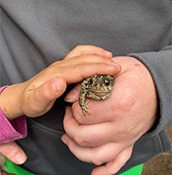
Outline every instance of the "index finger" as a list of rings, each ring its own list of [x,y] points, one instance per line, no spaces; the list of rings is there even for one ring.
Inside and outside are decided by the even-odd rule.
[[[81,64],[77,65],[65,66],[60,68],[61,70],[58,76],[61,77],[65,80],[67,84],[80,82],[81,81],[84,79],[96,74],[100,75],[103,74],[108,74],[113,75],[119,73],[121,69],[121,66],[119,65],[114,64],[98,63],[89,63],[85,64]]]
[[[97,55],[107,58],[112,58],[112,53],[108,51],[107,51],[102,48],[96,46],[88,45],[80,45],[76,47],[70,52],[69,52],[65,58],[65,59],[69,59],[69,58],[78,56],[87,54],[88,56],[88,54],[93,55]]]

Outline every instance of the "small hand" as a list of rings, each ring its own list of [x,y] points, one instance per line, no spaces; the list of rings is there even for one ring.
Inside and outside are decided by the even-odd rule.
[[[66,96],[67,101],[76,102],[71,106],[73,108],[67,107],[64,122],[64,127],[67,134],[62,137],[62,139],[68,146],[72,153],[82,161],[91,162],[97,165],[102,165],[92,170],[92,175],[97,175],[114,174],[122,167],[131,156],[133,147],[136,141],[154,125],[156,119],[157,105],[157,96],[155,86],[151,76],[148,70],[141,62],[134,58],[130,57],[116,57],[112,59],[117,63],[121,65],[122,69],[120,73],[115,76],[115,80],[114,89],[110,98],[103,101],[93,101],[89,103],[91,116],[87,115],[85,117],[78,103],[79,89],[79,84]],[[106,162],[105,166],[101,164]],[[75,98],[71,97],[75,94]]]
[[[75,83],[80,81],[89,76],[96,74],[100,74],[101,72],[105,73],[114,74],[120,71],[120,66],[114,64],[110,59],[113,55],[111,53],[106,51],[103,49],[93,46],[79,46],[69,53],[63,61],[58,61],[54,63],[29,80],[23,83],[10,86],[5,89],[0,96],[0,100],[1,108],[4,113],[9,120],[11,120],[24,114],[30,117],[37,117],[42,115],[49,111],[52,107],[56,99],[63,94],[66,89],[67,84]]]

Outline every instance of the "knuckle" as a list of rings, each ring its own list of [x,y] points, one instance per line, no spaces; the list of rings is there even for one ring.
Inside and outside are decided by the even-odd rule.
[[[79,50],[83,48],[83,45],[79,45],[75,47],[74,50]]]
[[[98,166],[102,164],[103,163],[104,163],[100,157],[96,155],[95,154],[92,160],[92,163]]]
[[[56,62],[55,62],[53,63],[43,70],[45,74],[46,75],[51,75],[53,71],[54,73],[56,66]]]
[[[93,162],[92,163],[98,166],[102,164],[103,162],[98,161],[100,160],[93,160]]]
[[[106,160],[105,162],[106,156],[102,150],[100,148],[100,150],[96,152],[97,153],[92,156],[94,156],[93,159],[92,159],[94,164],[96,165],[100,165],[106,162]]]
[[[58,61],[54,62],[46,68],[43,70],[43,72],[46,78],[47,77],[52,77],[52,75],[56,75],[58,71],[57,72],[57,68],[58,70],[62,68],[59,66],[64,64],[65,66],[65,63],[62,64],[62,61],[60,61],[56,62]]]
[[[50,95],[49,92],[48,88],[46,86],[42,86],[37,89],[38,91],[39,96],[38,99],[40,99],[40,103],[42,101],[44,101],[48,100]],[[50,88],[49,87],[49,89],[50,89]]]
[[[83,65],[81,64],[79,65],[75,65],[73,66],[74,70],[76,70],[78,72],[82,72],[83,69]]]
[[[75,139],[75,141],[78,145],[83,147],[85,144],[83,140],[79,137],[75,137],[74,141]]]
[[[129,112],[135,107],[137,100],[135,97],[133,92],[130,87],[126,87],[125,89],[121,89],[121,90],[117,95],[117,99],[115,101],[115,106],[124,114],[128,114],[128,112]],[[125,98],[121,98],[122,93],[123,93],[123,97]]]
[[[95,153],[93,158],[93,160],[92,158],[94,164],[96,165],[100,165],[107,162],[111,161],[117,156],[118,152],[116,149],[114,144],[108,144],[108,146],[105,145],[105,147],[99,147],[98,151],[97,149],[96,155]]]
[[[77,136],[76,135],[74,139],[75,141],[79,146],[84,147],[87,145],[87,142],[83,139],[84,138],[78,135]]]
[[[21,151],[17,148],[16,148],[14,144],[9,144],[5,146],[7,147],[6,148],[4,152],[4,155],[8,157],[13,157]]]
[[[127,139],[129,135],[132,131],[132,130],[131,126],[125,125],[126,126],[122,125],[124,126],[117,126],[115,129],[116,136],[117,135],[121,137],[117,139],[120,139],[117,141],[121,141],[125,139],[127,140],[129,139]]]
[[[80,110],[82,109],[78,108],[78,104],[73,104],[72,108],[74,112],[74,115],[75,119],[79,124],[83,124],[83,117],[80,115],[82,111]]]
[[[24,113],[25,111],[29,111],[31,113],[35,113],[35,114],[40,112],[41,111],[39,107],[36,105],[35,106],[33,102],[31,99],[30,103],[28,103],[30,102],[26,103],[26,108],[23,109]],[[38,104],[38,103],[37,102],[37,104]]]
[[[95,165],[100,166],[102,163],[98,161],[93,161],[92,163]]]
[[[120,99],[117,104],[118,105],[120,110],[122,111],[120,112],[127,113],[131,110],[131,105],[128,99],[129,98],[124,98],[126,99]]]

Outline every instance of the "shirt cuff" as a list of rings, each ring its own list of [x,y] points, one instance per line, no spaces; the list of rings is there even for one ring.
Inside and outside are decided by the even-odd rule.
[[[5,116],[0,108],[0,144],[10,142],[16,140],[21,139],[25,137],[26,137],[27,133],[27,129],[26,120],[25,116],[22,116],[15,119],[10,122]],[[6,87],[8,86],[6,86],[1,88],[0,89],[0,94],[2,90]]]

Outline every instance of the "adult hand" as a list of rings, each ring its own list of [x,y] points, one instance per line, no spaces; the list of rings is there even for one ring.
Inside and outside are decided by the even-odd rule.
[[[112,60],[121,65],[122,69],[120,74],[116,75],[115,78],[114,88],[112,94],[108,99],[101,101],[92,100],[89,104],[89,112],[92,114],[84,116],[78,101],[80,85],[77,85],[66,97],[66,101],[75,102],[72,107],[67,107],[64,122],[64,127],[67,134],[62,136],[62,140],[69,148],[74,155],[81,160],[87,162],[91,162],[99,166],[92,170],[92,175],[107,175],[117,173],[131,156],[133,147],[136,141],[154,125],[156,119],[157,107],[157,96],[155,86],[151,76],[147,68],[138,60],[132,57],[114,57]],[[105,165],[100,165],[105,162]]]
[[[8,87],[1,93],[0,100],[1,108],[4,113],[9,120],[11,120],[24,114],[30,117],[35,117],[40,116],[44,114],[51,109],[56,99],[63,94],[66,89],[67,84],[79,82],[85,78],[95,74],[105,73],[114,74],[120,72],[120,66],[116,65],[109,59],[113,56],[111,53],[104,50],[104,49],[93,46],[79,46],[69,53],[63,61],[58,61],[54,63],[42,71],[31,79],[23,83],[14,85]]]

